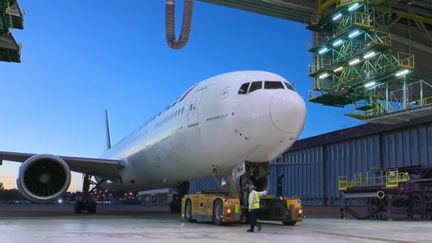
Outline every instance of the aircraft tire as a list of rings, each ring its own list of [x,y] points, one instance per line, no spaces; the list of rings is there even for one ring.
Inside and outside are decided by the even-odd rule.
[[[83,209],[83,202],[77,201],[74,206],[74,213],[77,214],[81,214]]]
[[[97,204],[96,202],[88,202],[87,206],[88,210],[88,213],[91,214],[96,214]]]

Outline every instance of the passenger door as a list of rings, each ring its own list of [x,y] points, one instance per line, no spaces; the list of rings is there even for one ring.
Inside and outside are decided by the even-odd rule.
[[[188,116],[187,118],[189,127],[198,125],[199,123],[199,106],[203,96],[206,90],[206,87],[205,87],[198,90],[194,93],[189,106],[188,109]]]

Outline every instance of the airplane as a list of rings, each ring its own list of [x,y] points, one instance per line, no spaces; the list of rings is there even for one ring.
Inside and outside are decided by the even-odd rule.
[[[84,173],[83,199],[75,204],[75,212],[80,213],[86,210],[90,213],[96,213],[96,203],[90,199],[89,193],[96,188],[106,188],[112,191],[130,190],[142,190],[172,187],[176,187],[181,195],[187,194],[190,180],[215,176],[224,177],[223,181],[231,190],[245,194],[244,186],[251,183],[262,189],[269,188],[269,163],[289,148],[297,139],[304,126],[306,114],[305,102],[288,81],[279,75],[262,71],[239,71],[222,74],[202,81],[194,85],[162,111],[152,117],[130,134],[111,147],[110,133],[107,113],[106,121],[107,149],[100,158],[92,158],[10,152],[0,152],[0,161],[13,161],[22,163],[18,173],[17,186],[22,195],[34,202],[47,202],[57,198],[67,191],[71,180],[71,171]],[[90,189],[93,175],[96,179],[94,187]]]

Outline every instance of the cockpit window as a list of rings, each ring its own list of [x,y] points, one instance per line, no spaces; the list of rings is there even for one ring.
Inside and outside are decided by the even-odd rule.
[[[251,83],[243,83],[238,92],[238,94],[247,94],[249,85]]]
[[[291,83],[285,82],[285,85],[287,89],[295,91],[295,89],[294,89],[293,85],[289,84]]]
[[[282,83],[283,82],[277,81],[265,81],[265,83],[264,88],[267,89],[285,89],[285,88]]]
[[[256,82],[252,82],[250,88],[249,93],[253,93],[251,92],[262,89],[262,82],[260,81],[254,81]]]

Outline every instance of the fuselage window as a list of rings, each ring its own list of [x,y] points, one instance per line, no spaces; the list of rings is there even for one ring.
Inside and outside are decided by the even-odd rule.
[[[290,83],[286,82],[285,83],[286,88],[294,91],[296,90],[294,88]]]
[[[248,89],[249,85],[249,83],[243,83],[238,92],[238,94],[247,94]]]
[[[285,89],[282,83],[283,82],[275,81],[265,81],[265,83],[264,88],[267,89]]]
[[[254,92],[254,91],[262,89],[262,82],[260,81],[254,81],[256,82],[252,82],[250,87],[249,92],[250,93]]]

